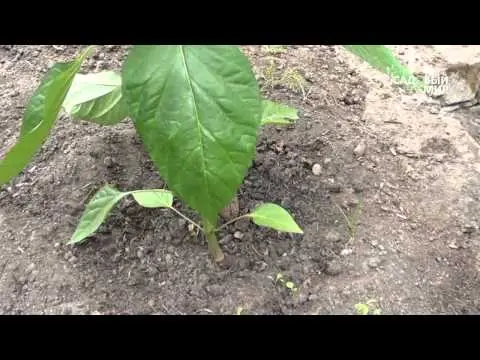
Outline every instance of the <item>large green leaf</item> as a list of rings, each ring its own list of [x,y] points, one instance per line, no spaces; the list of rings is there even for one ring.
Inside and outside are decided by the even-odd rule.
[[[392,51],[383,45],[343,45],[347,50],[360,57],[370,65],[380,71],[385,73],[397,81],[408,85],[417,90],[423,89],[425,84],[419,79],[414,76],[411,71],[398,60]]]
[[[261,122],[262,107],[258,85],[248,60],[236,46],[134,46],[123,67],[123,92],[129,106],[129,112],[150,155],[169,187],[191,207],[199,212],[202,217],[213,224],[217,219],[217,213],[228,204],[238,189],[254,156],[258,130]]]
[[[64,108],[73,118],[93,122],[102,125],[113,125],[125,119],[128,115],[128,109],[125,100],[122,96],[122,83],[120,74],[110,71],[87,74],[77,74],[74,79],[72,85],[63,105]]]
[[[7,183],[16,176],[28,165],[47,138],[51,128],[56,120],[62,104],[74,77],[84,60],[91,53],[91,48],[87,48],[78,58],[73,61],[65,63],[58,63],[53,66],[43,78],[40,85],[34,93],[28,104],[22,120],[22,124],[20,136],[17,142],[9,151],[0,162],[0,186]]]
[[[269,124],[292,124],[296,120],[298,120],[297,110],[296,109],[283,104],[277,103],[267,100],[263,100],[262,103],[263,112],[262,113],[262,125]]]
[[[266,203],[262,204],[255,209],[247,216],[257,225],[272,228],[279,231],[285,232],[298,233],[303,234],[303,232],[299,226],[296,223],[288,212],[280,206],[272,203]]]

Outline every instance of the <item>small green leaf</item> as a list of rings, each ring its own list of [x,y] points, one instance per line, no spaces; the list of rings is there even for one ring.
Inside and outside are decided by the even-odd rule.
[[[358,56],[368,63],[371,66],[380,71],[385,73],[395,80],[410,85],[415,90],[419,90],[423,89],[425,84],[419,79],[412,74],[410,70],[399,61],[391,50],[383,45],[343,45],[347,50]]]
[[[112,71],[106,71],[102,72],[89,74],[76,74],[69,92],[63,104],[65,111],[70,114],[73,118],[93,122],[102,125],[114,125],[128,117],[128,108],[125,100],[122,94],[122,82],[121,75]]]
[[[285,284],[285,285],[288,289],[293,290],[295,288],[295,284],[293,282],[289,281],[288,280]]]
[[[75,76],[86,57],[90,55],[92,47],[89,47],[76,59],[70,62],[64,63],[58,63],[53,66],[43,78],[40,85],[34,93],[27,106],[23,117],[19,140],[0,161],[0,186],[7,183],[21,172],[26,167],[36,154],[47,138],[54,124],[61,109],[61,106]]]
[[[355,304],[355,308],[358,315],[368,315],[369,313],[369,306],[367,304],[359,303],[360,304]]]
[[[272,228],[279,231],[303,234],[302,230],[296,223],[288,212],[280,206],[272,203],[266,203],[257,207],[253,212],[248,215],[256,225]]]
[[[106,185],[99,190],[88,204],[80,220],[76,230],[69,242],[66,244],[76,244],[81,242],[93,234],[106,219],[114,205],[115,205],[125,196],[129,194],[129,192],[121,192],[110,186]]]
[[[131,194],[137,202],[141,206],[148,208],[171,207],[173,204],[173,195],[170,191],[166,190],[158,189],[153,189],[151,190],[144,190],[132,191]]]
[[[263,110],[262,115],[262,125],[269,124],[292,124],[296,120],[298,120],[298,115],[296,109],[283,104],[277,103],[267,100],[262,100],[262,107]]]

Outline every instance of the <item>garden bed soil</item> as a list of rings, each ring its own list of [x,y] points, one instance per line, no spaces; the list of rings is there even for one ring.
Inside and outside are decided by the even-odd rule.
[[[336,46],[303,46],[273,47],[245,46],[266,97],[299,108],[299,120],[293,126],[266,126],[258,139],[256,159],[238,194],[240,213],[245,213],[261,202],[276,202],[289,210],[304,231],[304,235],[283,234],[245,222],[234,223],[220,234],[220,243],[227,257],[227,264],[221,267],[212,262],[204,238],[188,231],[187,223],[169,210],[139,208],[131,199],[122,201],[98,232],[85,243],[74,247],[64,245],[75,229],[85,205],[95,191],[107,182],[123,190],[158,188],[164,186],[129,120],[114,127],[102,127],[61,117],[44,147],[29,167],[9,185],[0,189],[0,312],[6,314],[234,314],[240,311],[244,314],[354,314],[356,304],[369,302],[384,314],[437,314],[478,313],[480,309],[480,248],[478,222],[480,194],[478,144],[464,125],[474,118],[469,112],[445,114],[423,94],[410,94]],[[24,106],[47,68],[55,62],[73,58],[81,48],[74,46],[4,46],[0,47],[0,155],[15,143]],[[444,66],[453,50],[428,46],[393,46],[397,54],[412,67]],[[127,48],[103,45],[81,71],[119,70]],[[177,200],[176,207],[196,220],[196,215]],[[285,281],[294,282],[297,292],[285,287]],[[465,56],[479,56],[478,45]]]

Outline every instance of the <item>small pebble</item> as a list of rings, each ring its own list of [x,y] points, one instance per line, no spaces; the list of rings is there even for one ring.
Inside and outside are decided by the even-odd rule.
[[[315,176],[319,176],[321,174],[322,170],[322,168],[320,164],[316,163],[317,164],[314,164],[312,168],[312,172]]]
[[[108,168],[109,168],[113,167],[115,163],[112,157],[108,156],[107,155],[104,159],[104,165]]]
[[[232,236],[236,239],[241,240],[244,236],[244,234],[243,233],[239,231],[235,231],[234,235]]]
[[[343,249],[340,253],[341,256],[347,256],[352,254],[353,252],[353,250],[349,248],[345,248],[347,249]]]
[[[450,242],[452,243],[448,244],[448,247],[452,249],[458,249],[458,247],[456,243],[454,242]]]
[[[34,269],[35,268],[35,264],[33,263],[32,263],[25,269],[25,273],[28,274],[30,274]]]
[[[364,155],[366,150],[366,144],[364,140],[362,140],[355,148],[353,151],[355,155],[359,157]]]

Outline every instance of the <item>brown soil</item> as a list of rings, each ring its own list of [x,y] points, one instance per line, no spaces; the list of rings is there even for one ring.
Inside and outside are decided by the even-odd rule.
[[[433,314],[478,313],[480,309],[480,251],[478,214],[480,210],[479,147],[467,124],[476,123],[469,112],[446,113],[424,95],[410,94],[338,47],[328,46],[289,46],[286,52],[274,53],[267,47],[246,47],[267,96],[299,108],[300,120],[292,127],[265,127],[258,143],[256,160],[239,193],[240,212],[246,212],[260,202],[276,202],[289,209],[306,234],[291,236],[242,222],[228,227],[221,235],[221,244],[231,263],[226,269],[213,264],[203,239],[189,233],[186,223],[171,212],[141,208],[129,201],[122,201],[99,232],[82,246],[65,247],[90,196],[107,181],[123,190],[158,187],[163,185],[130,122],[108,128],[61,118],[45,146],[25,172],[0,191],[0,312],[7,314],[234,314],[240,306],[245,314],[355,314],[355,304],[374,300],[384,314]],[[0,155],[15,142],[24,106],[47,67],[57,61],[69,59],[79,51],[76,46],[4,46],[0,46]],[[391,47],[414,69],[449,63],[449,50],[459,57],[459,50],[430,46],[395,46]],[[85,72],[119,68],[127,50],[123,47],[105,46],[84,67]],[[295,294],[275,279],[279,272],[299,288]],[[470,46],[461,60],[466,62],[480,55],[479,46]],[[322,165],[319,176],[312,173],[313,163]],[[196,220],[196,215],[178,204],[184,212]],[[301,89],[297,80],[306,79]]]

